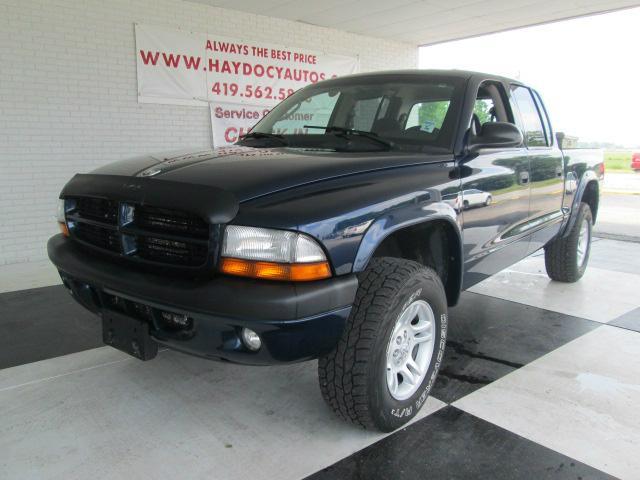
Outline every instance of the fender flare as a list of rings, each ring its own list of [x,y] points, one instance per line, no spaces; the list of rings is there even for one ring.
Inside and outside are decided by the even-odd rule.
[[[426,205],[417,204],[397,210],[390,211],[379,217],[371,224],[362,238],[355,257],[352,272],[357,273],[364,271],[369,263],[376,249],[391,235],[405,228],[437,221],[444,221],[451,227],[457,240],[457,252],[458,263],[456,271],[456,284],[450,286],[453,290],[448,292],[450,296],[449,301],[450,305],[455,305],[462,289],[464,259],[463,252],[463,241],[462,230],[458,222],[458,214],[451,206],[443,202],[436,202]]]
[[[571,206],[571,211],[568,220],[563,228],[561,236],[566,237],[572,229],[577,217],[577,212],[582,201],[583,196],[588,184],[595,180],[599,189],[599,178],[593,170],[588,170],[583,173],[578,184]]]

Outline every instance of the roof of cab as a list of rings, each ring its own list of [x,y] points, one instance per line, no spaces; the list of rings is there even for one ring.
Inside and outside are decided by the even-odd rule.
[[[370,78],[380,77],[425,76],[423,77],[435,76],[457,78],[468,80],[474,78],[478,80],[492,79],[507,83],[523,84],[520,81],[502,76],[480,72],[452,69],[448,70],[426,69],[406,69],[402,70],[390,70],[358,73],[339,77],[336,79],[327,80],[324,82],[330,82],[334,80],[345,79]]]

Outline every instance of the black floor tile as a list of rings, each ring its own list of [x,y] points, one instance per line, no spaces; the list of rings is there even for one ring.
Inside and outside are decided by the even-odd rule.
[[[97,347],[102,345],[101,323],[98,317],[90,313],[75,302],[62,285],[54,286],[0,294],[0,369],[46,359]]]
[[[619,327],[640,332],[640,308],[637,308],[611,321],[607,324]]]
[[[431,393],[435,398],[450,403],[482,387],[599,326],[599,323],[546,310],[475,293],[464,292],[458,305],[450,310],[447,348],[438,379]]]
[[[378,479],[401,480],[420,479],[489,479],[493,480],[508,479],[567,479],[578,480],[615,478],[602,472],[455,408],[449,406],[311,476],[309,480],[342,479]]]

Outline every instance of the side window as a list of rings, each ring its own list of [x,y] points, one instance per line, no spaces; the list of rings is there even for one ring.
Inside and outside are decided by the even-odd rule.
[[[492,98],[487,98],[481,99],[479,98],[475,101],[473,114],[477,116],[479,120],[481,125],[488,122],[496,121],[495,110],[495,106]]]
[[[520,86],[512,86],[512,95],[521,117],[527,146],[547,146],[547,141],[542,121],[533,97],[531,92],[528,88]]]
[[[450,105],[450,101],[433,101],[429,102],[422,102],[414,104],[409,112],[405,126],[405,130],[411,128],[417,128],[422,131],[429,133],[433,133],[437,129],[441,129],[446,115]]]
[[[476,99],[474,103],[473,115],[471,120],[471,124],[475,129],[477,133],[483,124],[491,122],[512,122],[512,117],[507,101],[507,97],[504,86],[500,82],[487,81],[482,83],[479,87]]]

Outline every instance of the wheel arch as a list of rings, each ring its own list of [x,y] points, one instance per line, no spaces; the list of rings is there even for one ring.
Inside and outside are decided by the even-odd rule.
[[[594,224],[596,220],[599,204],[599,182],[595,179],[590,179],[586,184],[581,197],[580,202],[584,202],[588,204],[591,210]]]
[[[455,305],[459,299],[462,283],[463,267],[462,233],[456,219],[456,212],[449,205],[442,205],[444,211],[429,216],[407,220],[403,222],[394,222],[394,216],[379,219],[371,225],[362,240],[354,262],[353,272],[360,272],[365,270],[372,258],[380,256],[390,256],[415,261],[432,268],[439,274],[444,286],[449,306]]]
[[[593,222],[595,224],[597,216],[599,205],[600,188],[599,179],[593,171],[586,171],[583,175],[580,181],[571,206],[571,214],[562,234],[563,237],[567,236],[575,223],[577,216],[577,212],[581,203],[584,202],[588,204],[591,210]]]

